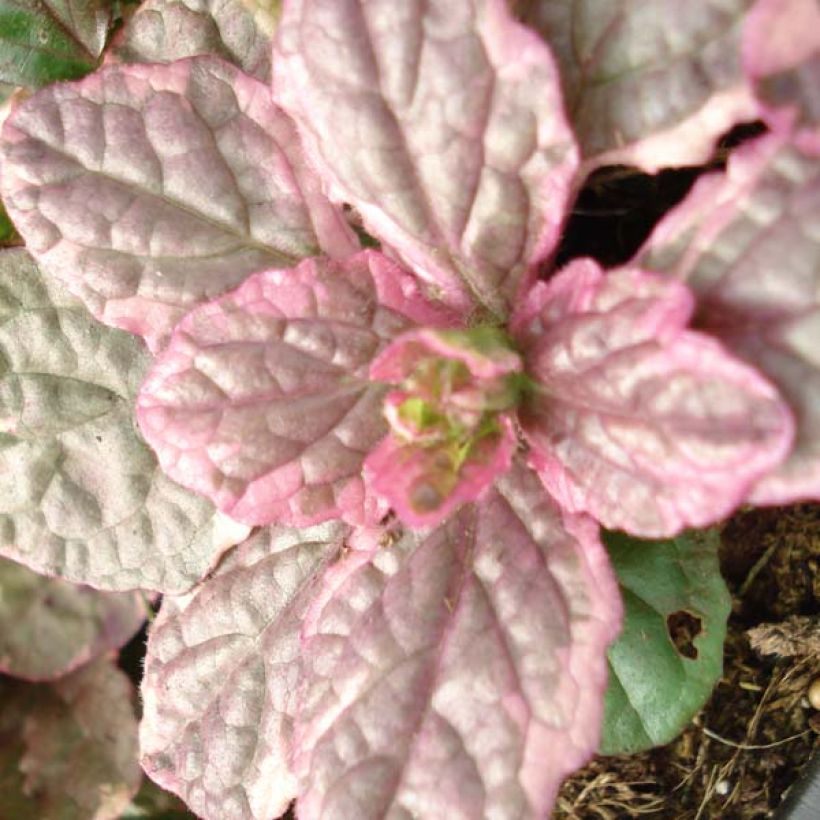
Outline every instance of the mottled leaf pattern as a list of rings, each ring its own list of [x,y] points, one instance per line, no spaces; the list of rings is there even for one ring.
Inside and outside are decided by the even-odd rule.
[[[370,362],[385,344],[413,323],[441,324],[450,317],[424,302],[413,278],[376,251],[366,251],[342,263],[325,259],[307,260],[293,270],[269,271],[250,278],[238,290],[190,313],[177,328],[167,350],[158,358],[138,398],[138,416],[143,433],[157,452],[164,471],[175,480],[211,498],[220,509],[247,524],[283,523],[302,526],[340,515],[355,523],[379,517],[378,507],[366,491],[361,475],[363,458],[387,431],[381,412],[384,386],[367,381]]]
[[[12,85],[37,86],[63,79],[73,79],[84,75],[93,69],[103,49],[111,19],[111,4],[105,0],[0,0],[0,82]]]
[[[137,631],[145,620],[148,612],[144,598],[139,593],[105,593],[57,579],[46,578],[15,562],[0,558],[0,672],[31,680],[46,680],[60,677],[108,650],[117,649],[126,643]]]
[[[353,248],[346,224],[319,192],[318,183],[304,166],[296,133],[289,119],[271,104],[267,87],[215,57],[197,57],[167,65],[112,65],[78,83],[50,86],[16,108],[4,126],[1,159],[4,168],[0,186],[8,211],[29,249],[47,271],[64,280],[98,318],[109,324],[143,335],[156,350],[186,309],[238,285],[251,272],[286,264],[324,250],[345,253]]]
[[[235,63],[246,72],[264,81],[270,80],[271,34],[275,26],[277,12],[251,0],[145,0],[128,22],[117,52],[119,57],[132,62],[168,62],[187,57],[204,54],[216,55]]]
[[[108,659],[100,659],[53,683],[36,685],[0,678],[0,785],[2,789],[2,816],[11,820],[117,820],[139,787],[141,775],[137,761],[137,728],[133,705],[134,692],[131,683]]]
[[[442,298],[467,309],[476,300],[500,316],[506,313],[519,288],[524,287],[528,266],[546,256],[556,243],[577,159],[573,138],[562,112],[558,76],[550,55],[534,34],[511,19],[502,0],[367,3],[359,1],[294,0],[286,5],[280,23],[274,57],[274,94],[298,122],[306,147],[335,198],[355,205],[370,232],[396,249],[421,277],[435,284]]]
[[[518,415],[531,448],[531,460],[551,494],[568,510],[589,512],[606,527],[648,537],[672,535],[689,526],[704,526],[722,518],[741,503],[756,480],[784,460],[792,441],[793,419],[774,388],[753,369],[726,353],[716,340],[686,329],[693,301],[685,286],[633,268],[604,274],[592,260],[576,260],[548,284],[537,285],[524,308],[519,333],[525,339],[527,371],[538,384]]]
[[[701,178],[687,199],[662,221],[635,261],[686,281],[698,298],[695,322],[765,374],[779,389],[797,419],[796,441],[788,459],[754,488],[752,502],[782,504],[798,499],[820,497],[820,236],[816,227],[820,216],[820,160],[808,158],[789,144],[785,137],[769,136],[736,150],[725,173]]]
[[[269,820],[282,814],[296,794],[296,782],[290,770],[292,720],[300,677],[299,630],[321,568],[342,549],[347,528],[335,523],[300,531],[274,528],[261,531],[230,554],[212,577],[181,602],[167,596],[150,634],[143,686],[144,716],[141,728],[142,765],[159,784],[178,794],[204,820]]]
[[[504,477],[479,505],[468,505],[438,529],[417,535],[407,533],[398,543],[370,552],[354,550],[327,572],[320,594],[306,621],[305,687],[295,730],[296,764],[303,783],[297,811],[301,818],[333,817],[372,820],[413,816],[433,820],[473,820],[485,817],[540,818],[546,815],[562,778],[588,758],[597,745],[605,674],[605,647],[617,631],[620,607],[613,577],[591,520],[570,517],[566,522],[532,473],[520,466]]]
[[[225,548],[246,537],[248,529],[215,513],[212,506],[166,478],[157,468],[155,457],[136,432],[133,414],[134,396],[149,359],[138,339],[95,322],[81,303],[53,281],[43,278],[24,250],[4,250],[0,256],[0,552],[37,570],[104,589],[146,589],[181,592],[197,581]]]
[[[554,51],[560,67],[567,108],[583,153],[590,165],[617,164],[639,165],[651,173],[665,166],[697,164],[708,158],[717,139],[737,122],[756,118],[756,106],[742,72],[740,43],[743,14],[754,0],[618,0],[509,0],[525,21],[541,32]]]

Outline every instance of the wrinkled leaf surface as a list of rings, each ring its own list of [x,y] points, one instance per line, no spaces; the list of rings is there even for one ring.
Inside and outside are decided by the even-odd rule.
[[[169,62],[187,57],[204,54],[219,56],[236,64],[246,72],[263,81],[270,80],[270,35],[274,28],[277,11],[251,0],[148,0],[141,4],[127,24],[117,53],[121,58],[136,62]]]
[[[518,465],[479,504],[465,507],[440,528],[417,535],[408,532],[399,542],[370,552],[353,550],[326,574],[321,592],[305,623],[305,686],[295,733],[296,763],[302,785],[297,810],[301,818],[354,817],[364,820],[409,816],[463,820],[485,817],[541,818],[546,815],[562,778],[587,759],[598,742],[605,675],[605,648],[618,629],[620,609],[615,583],[591,520],[562,517],[533,474]]]
[[[820,161],[804,156],[782,137],[770,136],[736,150],[725,173],[702,177],[685,201],[661,222],[635,261],[686,281],[699,300],[695,318],[697,325],[721,340],[729,349],[762,371],[779,389],[797,419],[796,438],[789,459],[754,487],[752,502],[784,504],[796,499],[820,497],[820,234],[816,228],[820,217]]]
[[[380,409],[385,388],[367,380],[370,362],[386,343],[413,323],[438,324],[452,319],[424,302],[413,278],[377,252],[367,251],[338,264],[327,259],[307,260],[292,270],[269,271],[248,279],[238,290],[190,313],[177,328],[168,348],[158,359],[140,393],[137,409],[141,427],[169,477],[211,498],[219,508],[247,524],[283,523],[302,526],[340,515],[356,523],[379,516],[378,507],[366,491],[361,474],[363,458],[387,431]]]
[[[433,0],[427,4],[300,1],[287,3],[279,26],[274,57],[274,90],[277,100],[296,118],[310,154],[334,198],[355,205],[371,233],[391,246],[449,302],[467,308],[476,301],[502,316],[522,285],[529,264],[547,256],[557,240],[576,163],[574,140],[563,115],[558,77],[551,57],[536,35],[512,20],[502,0]]]
[[[299,634],[302,618],[314,590],[319,570],[341,550],[347,527],[334,523],[300,531],[275,528],[260,531],[228,556],[214,576],[181,602],[167,596],[150,634],[143,686],[144,713],[141,729],[141,751],[143,768],[161,785],[179,795],[204,820],[267,819],[280,816],[296,794],[296,783],[290,769],[292,723],[300,674]]]
[[[248,529],[215,513],[211,505],[164,477],[151,451],[137,435],[133,414],[134,396],[149,359],[138,339],[95,322],[83,305],[56,282],[43,277],[24,250],[5,250],[0,255],[0,553],[29,565],[39,572],[106,589],[185,590],[199,579],[223,550],[246,536]]]
[[[30,251],[47,271],[64,280],[102,322],[145,336],[152,349],[160,347],[174,324],[190,307],[236,286],[251,272],[286,264],[324,250],[346,252],[352,247],[347,226],[318,190],[318,183],[304,165],[298,140],[290,120],[271,104],[267,87],[217,58],[197,57],[169,65],[112,65],[78,83],[50,86],[17,107],[4,125],[1,188],[7,209]]]
[[[605,526],[649,537],[671,535],[688,526],[703,526],[724,517],[742,501],[756,480],[784,460],[793,439],[793,420],[775,389],[752,368],[727,353],[713,338],[686,329],[693,301],[684,285],[632,268],[603,273],[593,260],[577,260],[549,282],[535,288],[519,319],[529,374],[537,384],[519,414],[532,449],[530,458],[550,492],[569,510],[589,512]]]
[[[60,677],[108,650],[121,648],[137,631],[147,617],[147,607],[142,595],[134,593],[105,593],[57,579],[46,578],[17,563],[0,558],[0,671],[11,676],[34,680],[46,680]]]

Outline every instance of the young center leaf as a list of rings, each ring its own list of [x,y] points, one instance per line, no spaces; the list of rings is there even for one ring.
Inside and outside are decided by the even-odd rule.
[[[107,658],[98,660],[50,684],[31,684],[0,677],[0,777],[3,816],[15,820],[117,820],[139,787],[141,774],[137,760],[137,728],[133,705],[134,691],[130,681]]]
[[[296,794],[296,782],[290,770],[292,724],[300,675],[299,631],[321,568],[341,551],[348,528],[335,522],[300,531],[277,528],[262,530],[231,553],[212,577],[181,602],[167,596],[150,633],[142,692],[144,703],[141,737],[142,764],[149,775],[165,788],[177,794],[204,820],[269,820],[282,814]]]
[[[603,733],[600,750],[604,754],[630,754],[674,740],[708,698],[722,673],[723,645],[732,600],[720,573],[717,553],[719,537],[714,530],[701,533],[685,533],[671,540],[652,542],[640,541],[620,533],[606,533],[604,539],[620,585],[625,610],[623,631],[609,650],[609,683],[606,694]]]
[[[385,387],[367,380],[371,361],[394,336],[416,323],[438,325],[454,319],[424,302],[414,278],[378,252],[365,251],[343,262],[320,259],[307,260],[294,269],[269,271],[252,277],[232,293],[192,311],[177,328],[166,351],[157,360],[139,395],[138,414],[141,428],[168,476],[212,499],[221,510],[248,524],[284,523],[302,527],[338,515],[358,523],[381,516],[362,479],[362,460],[388,429],[380,411]]]
[[[682,284],[632,267],[604,273],[592,259],[575,260],[557,276],[535,288],[517,316],[533,387],[518,414],[531,449],[530,459],[550,492],[567,510],[589,512],[605,526],[649,537],[671,536],[687,526],[705,526],[728,514],[742,501],[755,481],[784,460],[793,439],[793,418],[775,389],[750,366],[729,355],[713,338],[686,329],[694,302]]]
[[[618,630],[620,609],[615,583],[592,521],[570,517],[564,520],[533,474],[518,464],[476,505],[465,506],[439,528],[418,535],[408,531],[397,543],[370,552],[353,550],[326,573],[320,593],[305,622],[305,681],[294,736],[295,760],[302,787],[296,811],[303,820],[332,816],[368,820],[403,816],[465,820],[483,817],[541,818],[547,814],[562,778],[588,758],[598,743],[605,677],[605,648]]]
[[[475,300],[500,316],[506,315],[529,266],[551,252],[563,221],[577,157],[572,134],[564,118],[557,73],[552,58],[536,35],[512,19],[501,0],[433,0],[424,4],[345,2],[333,3],[299,0],[285,4],[274,52],[274,95],[298,122],[305,145],[335,199],[353,204],[363,216],[368,231],[393,247],[424,279],[435,284],[444,300],[465,308]]]
[[[736,123],[756,118],[756,105],[741,66],[741,34],[743,15],[754,0],[688,0],[684,4],[667,0],[625,0],[609,3],[592,0],[509,0],[524,20],[540,32],[557,56],[567,108],[583,154],[589,165],[618,164],[636,165],[652,173],[665,166],[698,164],[708,159],[718,138]]]
[[[108,650],[120,648],[135,634],[145,620],[148,612],[144,597],[137,593],[105,593],[57,579],[46,578],[13,561],[0,558],[0,673],[30,680],[47,680],[60,677]]]
[[[133,414],[134,395],[150,360],[141,343],[132,336],[97,323],[80,302],[52,280],[43,277],[24,250],[6,250],[0,253],[0,553],[42,572],[104,589],[121,590],[140,588],[182,592],[196,582],[225,548],[246,537],[248,529],[216,513],[210,504],[166,478],[158,468],[155,457],[136,432]]]
[[[271,33],[274,29],[278,11],[254,0],[145,0],[127,22],[116,52],[120,58],[130,62],[169,62],[187,57],[204,54],[216,55],[234,63],[247,73],[265,82],[270,80]]]
[[[59,80],[78,78],[93,70],[104,47],[111,20],[111,4],[106,0],[0,0],[0,82],[16,86],[39,86]]]
[[[727,348],[756,367],[777,387],[796,417],[796,437],[788,459],[753,487],[752,503],[788,503],[793,500],[820,497],[820,241],[816,227],[820,214],[820,159],[808,157],[789,143],[786,136],[770,135],[737,149],[725,172],[702,177],[688,197],[662,221],[634,261],[686,281],[697,297],[696,325],[720,339]]]
[[[144,336],[153,349],[160,347],[174,324],[192,305],[233,288],[254,271],[289,264],[320,251],[346,253],[354,247],[342,215],[324,199],[314,178],[304,166],[299,142],[290,119],[272,105],[267,87],[215,57],[196,57],[168,65],[112,65],[77,83],[52,85],[16,107],[4,126],[1,158],[3,171],[0,187],[7,209],[28,248],[46,271],[61,278],[103,322]]]

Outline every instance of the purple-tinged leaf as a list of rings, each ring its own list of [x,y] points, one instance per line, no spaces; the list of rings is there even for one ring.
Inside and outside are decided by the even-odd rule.
[[[57,579],[46,578],[17,563],[0,558],[0,672],[30,680],[48,680],[64,675],[108,650],[121,648],[137,631],[148,616],[144,597],[137,593],[105,593]]]
[[[604,274],[592,260],[577,260],[549,283],[535,287],[520,319],[527,371],[537,384],[518,414],[531,448],[531,460],[551,494],[569,511],[589,512],[605,526],[647,537],[673,535],[688,526],[701,527],[722,518],[743,501],[755,481],[783,461],[791,445],[794,424],[790,413],[771,384],[709,337],[686,329],[693,300],[684,285],[631,267]]]
[[[606,164],[634,164],[652,173],[665,166],[698,164],[709,158],[717,139],[738,122],[755,118],[758,110],[741,68],[741,30],[743,15],[754,0],[623,0],[603,3],[598,0],[508,0],[520,9],[520,17],[540,31],[555,53],[560,67],[566,105],[588,167]]]
[[[222,57],[236,64],[247,73],[263,81],[270,81],[271,35],[275,27],[278,10],[255,0],[146,0],[127,22],[117,52],[120,58],[130,62],[168,62],[196,55],[209,54]]]
[[[635,260],[638,264],[666,272],[687,283],[697,297],[696,326],[720,339],[727,348],[756,367],[775,384],[795,415],[797,425],[794,446],[787,460],[755,486],[750,497],[754,503],[787,503],[794,500],[820,497],[820,237],[816,228],[820,214],[820,161],[806,157],[780,136],[771,135],[735,150],[725,172],[701,178],[687,198],[661,222]]]
[[[223,550],[246,537],[249,529],[216,513],[210,504],[169,480],[160,472],[154,455],[136,433],[133,412],[134,395],[150,360],[138,339],[95,322],[83,305],[53,279],[43,277],[23,250],[8,250],[0,252],[0,553],[43,573],[109,590],[143,589],[183,592],[203,576]]]
[[[292,723],[300,677],[299,631],[322,567],[343,549],[347,528],[337,522],[302,531],[279,528],[264,529],[228,555],[213,576],[182,601],[166,597],[149,637],[143,688],[144,713],[140,731],[142,763],[148,774],[165,788],[181,796],[194,812],[206,820],[269,820],[282,814],[296,794],[296,781],[290,769]]]
[[[380,410],[385,388],[367,380],[371,361],[392,338],[414,324],[453,324],[453,318],[423,301],[414,278],[378,252],[366,251],[339,263],[324,259],[307,260],[294,269],[269,271],[250,278],[238,290],[191,312],[178,326],[166,351],[158,358],[138,398],[138,418],[167,475],[212,499],[221,510],[248,524],[282,523],[303,527],[338,515],[357,523],[380,517],[379,506],[367,492],[361,476],[363,458],[387,432]]]
[[[796,138],[804,149],[820,156],[820,6],[816,0],[758,0],[745,21],[743,47],[744,67],[754,83],[757,94],[764,106],[765,118],[774,129],[793,128],[797,130]]]
[[[528,268],[553,250],[562,223],[578,156],[564,116],[557,73],[551,56],[535,34],[513,20],[501,0],[432,0],[426,3],[378,3],[295,0],[285,5],[274,51],[274,96],[295,118],[312,159],[334,199],[349,202],[359,210],[369,231],[390,246],[448,302],[466,310],[477,302],[503,316],[520,289],[526,288]]]
[[[508,470],[517,446],[517,436],[509,413],[496,418],[495,430],[478,438],[463,455],[447,443],[426,445],[403,441],[395,435],[389,435],[373,450],[364,463],[369,485],[396,513],[403,522],[414,527],[434,526],[445,520],[451,512],[466,502],[477,500],[496,478]]]
[[[271,104],[267,87],[217,58],[197,57],[167,65],[112,65],[79,82],[50,86],[16,107],[3,128],[1,189],[8,211],[27,246],[46,271],[64,280],[102,322],[145,336],[152,349],[159,349],[173,325],[190,307],[238,285],[249,273],[278,265],[289,265],[322,249],[343,255],[353,249],[351,234],[339,211],[327,202],[304,162],[295,130],[289,118]]]
[[[107,658],[98,660],[51,684],[31,684],[0,677],[0,781],[3,785],[1,816],[10,820],[117,820],[139,787],[141,776],[138,764],[137,727],[133,704],[134,691],[130,681]]]
[[[399,542],[370,552],[353,550],[326,573],[321,591],[305,622],[304,685],[294,736],[296,769],[301,779],[299,818],[338,817],[372,820],[387,817],[463,820],[488,817],[545,818],[562,778],[586,760],[597,746],[606,680],[606,648],[619,629],[620,605],[616,585],[593,523],[584,517],[563,516],[532,473],[517,464],[479,504],[465,507],[440,528],[421,535],[406,534]]]

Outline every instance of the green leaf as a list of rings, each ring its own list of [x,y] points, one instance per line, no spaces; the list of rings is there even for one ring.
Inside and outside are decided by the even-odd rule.
[[[39,86],[59,80],[76,79],[94,69],[104,46],[111,19],[110,5],[105,0],[0,0],[0,82],[16,85]]]
[[[9,244],[15,239],[17,235],[13,224],[6,213],[1,202],[0,204],[0,245]]]
[[[674,740],[707,699],[722,672],[723,645],[731,599],[719,570],[717,551],[719,536],[713,531],[686,533],[669,540],[643,541],[618,533],[605,533],[604,539],[620,583],[625,609],[624,630],[608,652],[610,679],[606,695],[601,754],[632,753]],[[670,631],[689,624],[693,638],[688,646],[678,634],[677,647]]]

